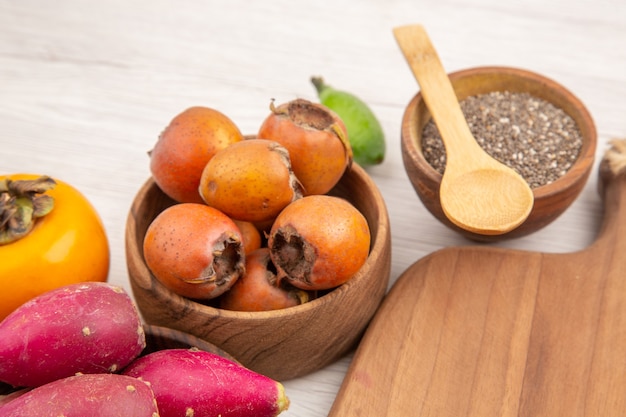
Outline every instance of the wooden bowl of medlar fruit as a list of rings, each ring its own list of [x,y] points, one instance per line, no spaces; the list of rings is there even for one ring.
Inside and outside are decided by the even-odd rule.
[[[148,179],[135,196],[126,224],[126,256],[129,276],[134,298],[146,324],[182,331],[206,341],[229,353],[244,366],[276,380],[286,380],[304,375],[333,363],[355,347],[387,291],[391,266],[390,226],[386,206],[377,186],[364,169],[355,163],[350,163],[329,191],[307,194],[304,188],[298,190],[289,203],[270,219],[258,213],[278,203],[257,196],[259,178],[265,175],[279,175],[271,181],[287,181],[297,189],[302,185],[290,175],[281,175],[286,152],[271,139],[258,139],[247,136],[217,153],[205,167],[199,188],[205,203],[178,201],[166,194],[156,180],[158,172]],[[267,157],[255,173],[247,158]],[[233,173],[249,174],[242,185],[232,178]],[[252,233],[244,232],[243,223],[254,226]],[[256,235],[256,245],[247,246],[252,235]],[[272,128],[267,128],[262,135],[270,137]],[[234,192],[241,185],[244,191]],[[229,151],[237,154],[230,159]]]

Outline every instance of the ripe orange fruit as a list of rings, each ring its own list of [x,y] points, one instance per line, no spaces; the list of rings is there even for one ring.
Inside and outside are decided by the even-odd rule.
[[[246,255],[261,247],[262,245],[262,241],[261,234],[257,227],[253,223],[237,220],[233,220],[238,227],[242,235],[243,244]]]
[[[294,287],[285,281],[281,282],[277,279],[276,272],[271,262],[269,250],[266,246],[246,255],[246,272],[233,286],[232,288],[220,297],[220,308],[238,311],[265,311],[281,309],[302,304],[309,301],[309,294],[305,291]]]
[[[160,135],[154,147],[150,152],[150,169],[155,182],[162,190],[167,195],[178,202],[185,203],[203,203],[198,191],[202,171],[209,160],[220,150],[232,144],[244,140],[243,135],[233,121],[219,111],[207,107],[196,106],[187,109],[175,117]]]
[[[54,199],[54,206],[48,214],[35,220],[33,228],[20,239],[0,245],[0,287],[4,289],[0,294],[0,321],[22,304],[43,293],[65,285],[88,281],[108,281],[110,266],[110,249],[108,239],[104,225],[97,210],[82,192],[69,183],[54,178],[55,187],[42,193]],[[37,174],[10,174],[0,176],[0,183],[4,183],[5,192],[0,192],[0,216],[5,222],[0,221],[0,234],[6,234],[15,223],[12,218],[18,215],[16,209],[20,212],[27,211],[20,200],[31,199],[41,193],[14,194],[5,181],[39,181],[48,177]]]
[[[336,287],[348,281],[364,264],[369,254],[371,237],[368,223],[364,216],[347,200],[329,195],[313,195],[304,197],[290,204],[277,217],[269,233],[268,244],[272,260],[277,269],[279,278],[285,278],[296,287],[307,290],[322,290]]]
[[[172,291],[180,295],[195,299],[211,299],[220,295],[230,288],[239,277],[244,273],[245,257],[241,234],[234,222],[227,216],[219,211],[203,204],[189,203],[182,203],[171,206],[160,213],[150,224],[144,237],[143,248],[145,261],[155,278]]]
[[[258,133],[258,138],[276,141],[285,147],[289,153],[294,174],[303,185],[305,195],[320,194],[325,194],[333,188],[352,163],[352,149],[349,142],[346,127],[338,115],[328,108],[320,104],[301,99],[296,99],[275,107],[271,105],[271,112],[263,122]]]
[[[256,223],[272,220],[289,203],[302,196],[300,184],[293,174],[287,150],[276,142],[267,140],[248,139],[232,145],[216,154],[207,164],[202,174],[199,190],[202,198],[208,205],[216,208],[234,219]]]

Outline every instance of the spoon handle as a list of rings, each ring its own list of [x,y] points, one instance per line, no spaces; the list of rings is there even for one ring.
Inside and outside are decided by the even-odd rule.
[[[398,27],[393,29],[394,36],[408,63],[421,89],[421,93],[443,139],[446,148],[455,150],[454,154],[464,156],[464,150],[470,147],[479,146],[474,140],[469,140],[472,135],[451,83],[425,29],[420,25],[409,25]],[[450,152],[448,158],[453,156]]]

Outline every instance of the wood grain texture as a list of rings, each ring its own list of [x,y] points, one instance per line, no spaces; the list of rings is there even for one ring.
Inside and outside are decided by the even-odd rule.
[[[604,164],[605,224],[596,242],[585,250],[564,255],[476,246],[446,248],[425,257],[413,264],[396,282],[370,326],[357,352],[329,416],[394,416],[401,415],[451,417],[460,415],[474,417],[623,416],[626,406],[626,283],[624,279],[626,242],[626,175],[611,175]]]
[[[235,358],[227,352],[204,340],[190,334],[169,328],[144,324],[144,328],[146,339],[146,348],[142,351],[142,355],[146,355],[160,350],[171,349],[187,349],[194,348],[217,354],[232,361],[237,362]]]

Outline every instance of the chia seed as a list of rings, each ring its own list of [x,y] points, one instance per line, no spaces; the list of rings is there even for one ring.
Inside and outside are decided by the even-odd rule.
[[[481,147],[494,158],[510,167],[520,174],[532,188],[549,184],[564,175],[576,161],[583,143],[582,136],[574,120],[561,109],[546,101],[526,93],[513,93],[505,91],[472,96],[460,101],[460,105],[472,133]],[[424,127],[422,134],[422,151],[427,162],[442,175],[445,169],[446,157],[444,144],[432,118]]]

